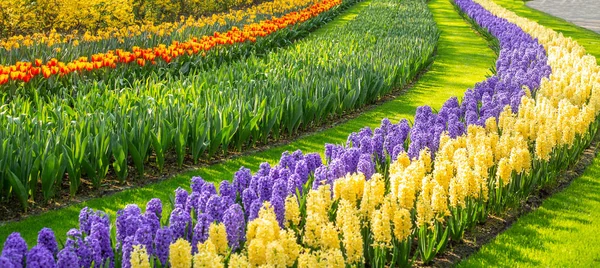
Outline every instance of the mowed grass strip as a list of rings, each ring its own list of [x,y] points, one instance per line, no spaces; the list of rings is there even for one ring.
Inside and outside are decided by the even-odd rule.
[[[520,218],[507,230],[485,245],[475,254],[458,265],[460,267],[600,267],[600,199],[600,154],[580,177],[576,179],[563,191],[545,200],[538,209]],[[501,0],[495,0],[495,2],[523,17],[530,19],[572,38],[585,48],[600,64],[600,35],[594,32],[572,24],[564,20],[530,8],[524,5],[523,1]]]
[[[431,0],[428,4],[441,32],[436,59],[428,71],[406,92],[398,97],[364,113],[358,117],[320,132],[309,134],[285,145],[273,147],[267,150],[244,156],[231,159],[224,162],[177,175],[164,181],[144,187],[126,190],[109,196],[91,199],[84,202],[30,217],[18,222],[10,222],[0,227],[0,241],[4,241],[11,232],[20,232],[30,245],[35,243],[39,230],[44,227],[49,227],[54,230],[59,240],[64,241],[66,232],[71,228],[77,227],[79,211],[85,206],[106,211],[114,222],[116,212],[127,204],[136,204],[143,208],[148,200],[155,197],[162,199],[166,205],[177,186],[188,189],[191,176],[200,176],[209,181],[218,182],[232,179],[234,174],[242,165],[255,171],[261,162],[277,163],[282,152],[300,149],[305,152],[316,152],[323,153],[324,143],[344,143],[350,133],[366,126],[374,128],[380,125],[380,121],[387,117],[394,123],[405,117],[412,121],[417,107],[424,105],[429,105],[436,109],[440,108],[444,101],[453,96],[461,97],[466,89],[483,80],[490,74],[489,70],[495,63],[495,54],[488,46],[487,42],[474,31],[469,24],[458,15],[448,0]],[[354,16],[367,6],[371,2],[367,0],[330,23],[350,23]],[[168,217],[170,210],[166,208],[163,212],[163,218]],[[313,34],[321,34],[327,31],[323,30]]]

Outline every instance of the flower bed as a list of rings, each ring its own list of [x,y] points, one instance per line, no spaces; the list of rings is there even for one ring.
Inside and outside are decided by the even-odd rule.
[[[116,221],[116,244],[112,247],[109,237],[110,223],[103,213],[86,209],[80,213],[80,228],[70,231],[66,247],[60,251],[58,261],[78,262],[84,266],[94,263],[122,263],[127,267],[142,267],[170,263],[173,267],[210,266],[250,267],[260,265],[311,267],[321,266],[342,267],[367,263],[372,267],[407,266],[415,254],[426,264],[451,241],[459,241],[465,231],[491,214],[516,205],[532,191],[552,181],[556,173],[574,162],[596,133],[600,108],[600,70],[594,58],[585,54],[576,43],[485,0],[478,0],[481,5],[468,0],[456,0],[457,6],[481,26],[499,39],[500,51],[495,75],[466,93],[462,103],[452,98],[436,115],[429,108],[420,108],[412,128],[405,120],[395,125],[385,119],[375,131],[367,129],[351,134],[346,145],[326,145],[325,165],[318,154],[284,153],[278,165],[271,167],[265,162],[254,175],[244,167],[236,173],[232,183],[223,180],[217,193],[215,186],[198,178],[192,178],[191,193],[179,188],[175,194],[173,211],[167,224],[161,227],[162,204],[157,198],[149,202],[144,213],[136,206],[130,205],[118,213]],[[42,259],[51,262],[56,251],[50,230],[42,230],[36,247],[28,252],[25,244],[16,233],[7,238],[0,262],[14,264],[21,260],[34,262]],[[415,240],[418,245],[414,252],[411,245]]]

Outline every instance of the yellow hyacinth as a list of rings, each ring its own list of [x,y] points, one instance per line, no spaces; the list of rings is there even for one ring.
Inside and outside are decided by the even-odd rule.
[[[382,175],[377,173],[372,176],[371,180],[364,183],[364,189],[362,199],[360,206],[360,210],[364,217],[368,218],[378,205],[382,203],[384,198],[385,190],[385,183],[384,179]]]
[[[334,182],[334,199],[344,199],[349,201],[356,205],[360,199],[363,195],[363,191],[365,182],[365,176],[361,173],[355,173],[353,174],[349,174],[342,178],[340,178]]]
[[[361,221],[358,215],[358,209],[346,200],[341,200],[338,206],[338,210],[336,218],[336,223],[342,234],[342,242],[344,250],[346,254],[346,263],[352,264],[353,263],[363,263],[363,239],[361,233]]]
[[[223,223],[211,223],[210,227],[209,228],[209,238],[208,238],[214,245],[216,249],[217,253],[222,255],[226,254],[228,248],[227,237],[225,226]]]
[[[242,254],[237,253],[233,253],[230,257],[228,265],[229,268],[248,268],[252,267],[246,256]]]
[[[298,226],[300,222],[301,218],[299,205],[296,196],[292,195],[288,195],[285,201],[285,227],[289,227],[290,223],[294,225],[294,226]]]
[[[296,242],[296,238],[293,232],[280,229],[274,212],[272,207],[267,201],[259,213],[259,217],[250,222],[248,226],[246,246],[248,255],[248,262],[254,266],[258,266],[281,262],[278,256],[273,255],[275,251],[284,258],[286,265],[291,266],[297,259],[300,251],[300,247]]]
[[[379,247],[386,247],[390,245],[391,241],[391,219],[389,214],[386,209],[377,209],[373,214],[371,221],[371,231],[373,238],[374,246]]]
[[[332,222],[329,222],[321,225],[320,246],[325,249],[339,249],[340,245],[339,236],[338,232],[336,228]]]
[[[130,258],[130,264],[132,268],[150,268],[149,256],[148,255],[146,250],[144,246],[138,245],[134,245],[133,248]]]
[[[282,246],[279,242],[280,241],[275,240],[270,242],[266,245],[265,253],[265,257],[266,263],[269,267],[286,267],[287,259],[284,248]]]
[[[182,238],[180,238],[169,246],[169,260],[171,267],[176,268],[188,268],[192,267],[192,256],[191,254],[192,248],[189,242]]]
[[[403,208],[401,208],[394,213],[393,222],[393,230],[394,236],[397,241],[403,241],[411,234],[413,226],[410,211]]]
[[[198,243],[198,251],[193,257],[194,267],[202,267],[221,268],[225,266],[223,261],[223,257],[218,254],[215,246],[210,239],[202,243]]]

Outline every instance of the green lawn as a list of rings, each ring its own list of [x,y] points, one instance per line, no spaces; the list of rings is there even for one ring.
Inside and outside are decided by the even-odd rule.
[[[429,4],[441,33],[438,48],[438,56],[428,72],[409,90],[395,99],[363,113],[358,117],[345,123],[334,126],[327,130],[305,136],[287,144],[249,155],[232,159],[212,166],[181,174],[167,180],[141,188],[127,190],[110,196],[94,199],[62,209],[30,217],[22,221],[10,223],[0,227],[0,241],[4,241],[11,232],[20,232],[30,245],[36,240],[37,232],[43,227],[49,227],[55,230],[58,238],[64,240],[66,230],[77,226],[79,210],[85,206],[106,211],[114,221],[115,212],[127,204],[135,203],[143,207],[150,198],[157,197],[165,202],[177,187],[189,187],[189,179],[193,176],[199,176],[212,181],[230,180],[241,165],[256,170],[259,164],[265,161],[275,164],[283,151],[300,149],[306,152],[323,152],[324,143],[345,143],[348,134],[365,126],[377,127],[382,119],[387,117],[395,123],[403,118],[412,119],[418,106],[429,105],[437,109],[451,96],[462,96],[466,88],[473,87],[476,82],[483,81],[495,62],[495,54],[487,45],[486,41],[475,33],[470,27],[456,12],[448,0],[431,0]],[[365,2],[354,7],[331,23],[346,23],[369,3]]]
[[[582,176],[578,178],[565,190],[545,200],[539,209],[520,218],[510,228],[480,249],[480,251],[461,263],[459,267],[495,267],[499,266],[508,267],[600,267],[600,156],[597,156]],[[600,58],[600,36],[594,32],[573,25],[563,20],[526,7],[521,1],[507,0],[496,0],[496,2],[524,17],[529,18],[572,38],[585,47],[588,52],[596,57],[597,63]]]

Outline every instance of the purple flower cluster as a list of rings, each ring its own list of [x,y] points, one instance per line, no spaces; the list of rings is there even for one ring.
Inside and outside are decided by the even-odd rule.
[[[551,69],[547,62],[547,57],[543,46],[517,26],[493,15],[482,7],[470,0],[456,0],[455,2],[458,7],[484,29],[497,38],[500,46],[499,55],[496,64],[496,74],[484,81],[475,85],[473,89],[467,90],[460,105],[456,98],[449,99],[436,115],[429,107],[419,107],[415,117],[415,122],[410,132],[410,144],[408,150],[409,157],[413,158],[418,157],[420,151],[426,147],[430,149],[433,157],[439,146],[439,139],[442,132],[447,131],[452,138],[462,135],[466,132],[467,126],[473,124],[483,126],[488,118],[497,118],[505,106],[510,106],[513,112],[517,113],[521,99],[526,94],[523,87],[527,87],[533,95],[541,82],[542,78],[550,75]]]

